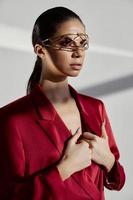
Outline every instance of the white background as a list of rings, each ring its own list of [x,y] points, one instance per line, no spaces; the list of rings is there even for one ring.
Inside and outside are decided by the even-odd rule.
[[[80,15],[86,25],[86,30],[90,37],[90,48],[86,54],[86,58],[83,70],[78,78],[72,79],[69,82],[77,89],[88,95],[92,95],[101,99],[104,101],[111,123],[114,133],[121,155],[121,163],[124,165],[126,174],[126,183],[122,191],[118,192],[110,191],[106,190],[106,200],[133,200],[132,180],[133,174],[132,172],[133,168],[133,135],[133,127],[132,129],[133,119],[133,0],[77,0],[61,0],[57,1],[51,0],[40,0],[36,1],[30,0],[11,0],[0,0],[0,107],[26,94],[25,93],[27,81],[33,69],[35,58],[31,44],[31,34],[34,22],[38,16],[46,9],[56,6],[65,6],[71,9]]]

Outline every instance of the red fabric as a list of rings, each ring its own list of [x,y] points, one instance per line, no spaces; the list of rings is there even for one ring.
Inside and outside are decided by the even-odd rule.
[[[60,160],[64,146],[71,136],[71,134],[56,111],[51,103],[43,93],[38,84],[33,91],[28,95],[9,104],[0,109],[0,200],[68,200],[104,200],[104,186],[110,189],[120,190],[123,186],[125,181],[125,176],[123,168],[118,161],[119,157],[119,153],[113,135],[104,105],[100,100],[77,93],[70,85],[69,87],[71,93],[75,99],[80,112],[82,123],[82,131],[91,131],[101,137],[101,125],[105,117],[106,120],[106,128],[109,138],[109,143],[111,150],[115,156],[116,161],[112,169],[108,174],[103,167],[92,162],[92,165],[74,174],[63,182],[56,167],[57,162]]]

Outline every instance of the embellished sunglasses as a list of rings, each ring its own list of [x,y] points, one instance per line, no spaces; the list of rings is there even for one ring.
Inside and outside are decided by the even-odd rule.
[[[43,45],[46,47],[50,47],[58,50],[67,51],[71,52],[74,51],[78,49],[83,50],[83,51],[88,49],[89,47],[89,38],[87,34],[83,33],[72,34],[70,33],[71,34],[66,34],[59,36],[48,38],[42,41]]]

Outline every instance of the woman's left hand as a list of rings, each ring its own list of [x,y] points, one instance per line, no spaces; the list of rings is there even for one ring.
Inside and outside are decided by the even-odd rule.
[[[113,166],[115,161],[115,158],[113,154],[110,149],[108,141],[108,137],[105,127],[105,123],[104,121],[101,128],[102,130],[102,136],[100,137],[96,135],[89,132],[84,132],[83,135],[83,139],[90,144],[90,147],[92,151],[92,160],[98,164],[103,165],[107,170],[109,172]]]

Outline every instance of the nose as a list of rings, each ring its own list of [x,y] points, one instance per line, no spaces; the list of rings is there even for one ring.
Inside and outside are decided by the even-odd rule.
[[[74,58],[78,58],[83,56],[83,53],[84,51],[78,48],[77,47],[74,51],[73,49],[72,56]]]

